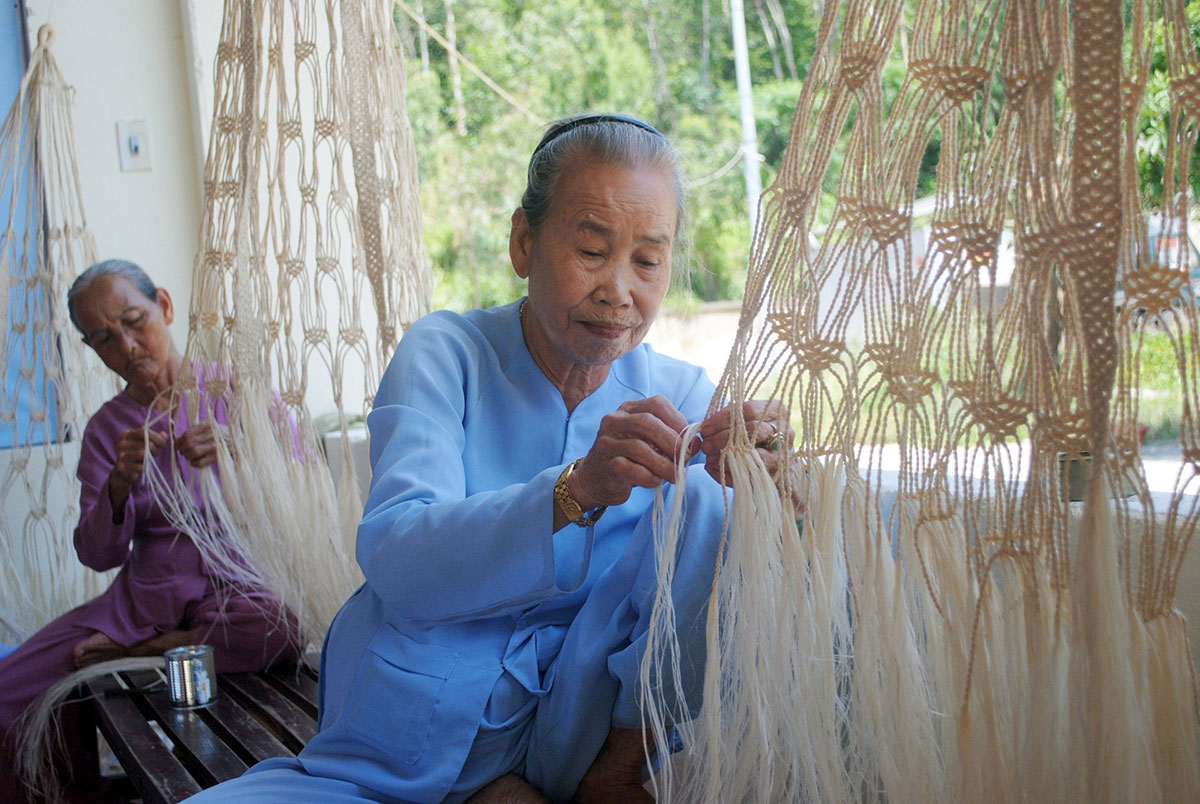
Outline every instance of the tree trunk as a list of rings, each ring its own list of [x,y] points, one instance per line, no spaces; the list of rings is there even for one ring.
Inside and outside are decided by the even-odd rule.
[[[774,34],[770,23],[764,10],[761,0],[754,0],[757,14],[760,21],[767,44],[771,55],[775,77],[779,81],[783,81],[783,73]]]
[[[413,24],[409,18],[403,14],[398,6],[393,6],[392,16],[393,27],[397,34],[399,42],[400,51],[405,59],[416,57],[416,47],[412,30]]]
[[[422,68],[422,72],[428,72],[429,68],[429,57],[428,38],[424,26],[417,25],[418,44]],[[415,5],[418,14],[423,20],[425,17],[422,0],[416,0]]]
[[[702,0],[702,29],[701,52],[701,86],[708,89],[710,80],[711,38],[710,0]]]
[[[467,135],[466,114],[462,88],[462,78],[457,55],[458,51],[453,6],[453,0],[444,0],[446,19],[445,23],[446,33],[446,38],[449,44],[448,51],[449,68],[456,121],[455,126],[457,135],[462,136]]]
[[[665,63],[658,42],[657,30],[653,17],[650,0],[643,0],[643,6],[645,14],[647,38],[651,56],[655,80],[655,89],[656,121],[661,125],[666,125],[670,117],[671,105],[669,79]]]
[[[784,56],[784,61],[789,77],[793,80],[799,79],[792,40],[783,9],[780,0],[765,0],[767,8],[780,38],[780,43]]]

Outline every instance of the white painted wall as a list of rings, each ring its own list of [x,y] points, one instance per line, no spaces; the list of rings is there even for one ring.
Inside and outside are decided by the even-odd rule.
[[[192,267],[200,221],[201,191],[196,165],[197,144],[179,5],[160,0],[27,0],[28,28],[32,48],[40,25],[51,24],[55,29],[54,55],[67,83],[75,88],[74,124],[84,210],[101,258],[118,257],[130,259],[142,266],[158,284],[170,290],[179,313],[172,331],[181,349],[186,339]],[[145,172],[121,172],[118,155],[117,120],[146,119],[153,169]],[[219,16],[220,0],[207,0]]]

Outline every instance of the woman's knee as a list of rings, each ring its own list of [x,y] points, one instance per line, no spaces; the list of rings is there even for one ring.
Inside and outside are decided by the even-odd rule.
[[[213,645],[218,672],[238,672],[259,671],[277,663],[296,660],[302,653],[300,633],[294,617],[282,609],[256,609],[239,606],[226,609],[198,619],[192,623],[196,641]]]
[[[467,799],[463,804],[548,804],[548,799],[539,792],[521,777],[514,773],[508,773],[491,782]]]

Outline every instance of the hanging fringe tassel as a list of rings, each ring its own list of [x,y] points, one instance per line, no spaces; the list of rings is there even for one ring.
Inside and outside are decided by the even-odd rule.
[[[15,725],[14,732],[23,736],[16,758],[17,767],[13,770],[33,795],[53,804],[65,801],[60,775],[55,762],[67,752],[57,717],[57,711],[67,698],[85,682],[115,672],[139,670],[164,670],[164,660],[162,656],[144,658],[128,657],[93,664],[75,672],[51,686],[25,711]]]
[[[759,456],[746,439],[743,427],[740,439],[722,457],[722,469],[735,489],[727,518],[721,564],[715,570],[706,626],[706,650],[702,705],[695,719],[687,710],[671,594],[683,519],[682,505],[687,456],[681,452],[677,466],[679,482],[671,510],[665,514],[661,488],[656,499],[656,546],[659,558],[658,589],[640,678],[646,724],[660,756],[669,756],[672,731],[682,740],[683,755],[666,762],[652,780],[657,797],[665,801],[724,802],[747,800],[778,801],[800,789],[819,796],[825,789],[817,765],[827,772],[841,762],[828,760],[828,752],[802,751],[780,757],[777,747],[799,745],[809,735],[818,738],[836,734],[837,685],[829,635],[835,628],[824,596],[794,594],[795,589],[828,584],[828,567],[814,567],[802,542],[790,502],[782,503],[779,489]],[[798,691],[811,688],[828,706],[817,714],[798,704]],[[813,673],[809,657],[820,652],[820,644],[829,660],[823,672]],[[689,444],[699,425],[692,425],[681,437],[682,444]],[[809,730],[813,716],[823,722],[821,728]]]
[[[170,520],[196,545],[210,571],[244,588],[271,589],[287,609],[276,614],[284,618],[290,611],[298,621],[301,644],[320,644],[324,633],[349,592],[362,582],[361,572],[353,559],[353,547],[343,541],[344,528],[361,504],[352,474],[335,490],[330,472],[315,445],[315,434],[304,435],[282,408],[275,393],[259,379],[248,377],[231,396],[227,410],[229,441],[218,439],[217,470],[188,471],[173,462],[171,478],[165,477],[153,461],[146,460],[144,476]],[[198,507],[190,488],[197,486],[205,507]],[[290,622],[279,622],[280,627],[293,627]]]
[[[640,676],[650,756],[665,757],[651,782],[661,802],[918,801],[927,802],[1164,801],[1200,800],[1200,771],[1193,759],[1198,733],[1185,623],[1174,613],[1144,623],[1120,591],[1112,521],[1101,504],[1082,526],[1098,548],[1081,552],[1067,618],[1059,614],[1049,568],[1039,556],[1003,553],[994,556],[977,587],[966,550],[964,513],[949,508],[945,495],[900,496],[895,503],[895,541],[870,523],[884,521],[874,495],[842,458],[808,466],[808,501],[802,533],[757,452],[745,444],[727,449],[722,465],[734,488],[727,517],[722,563],[715,569],[707,622],[704,694],[698,713],[686,710],[672,597],[683,519],[684,456],[677,465],[680,484],[668,511],[660,491],[655,512],[660,584]]]

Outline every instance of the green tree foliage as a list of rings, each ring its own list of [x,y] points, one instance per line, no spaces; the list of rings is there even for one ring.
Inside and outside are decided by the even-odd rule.
[[[1149,34],[1151,38],[1151,56],[1146,99],[1139,121],[1138,164],[1140,194],[1144,206],[1155,208],[1163,205],[1164,163],[1172,131],[1172,122],[1170,114],[1170,83],[1163,20],[1157,19],[1152,22]],[[1200,0],[1189,0],[1185,5],[1185,12],[1190,28],[1190,41],[1200,46]],[[1195,169],[1200,163],[1200,138],[1196,138],[1192,153],[1192,167],[1189,185],[1193,195],[1200,193],[1200,170]]]
[[[467,134],[459,136],[448,52],[428,39],[429,67],[425,69],[419,56],[420,27],[397,6],[396,23],[408,53],[408,106],[418,154],[426,244],[436,272],[435,306],[460,309],[506,302],[522,294],[522,283],[511,272],[507,256],[509,220],[523,190],[526,159],[542,133],[544,122],[583,111],[618,111],[642,117],[662,129],[681,152],[687,182],[689,218],[671,304],[741,297],[749,250],[748,217],[741,164],[728,164],[738,153],[741,137],[728,4],[720,0],[538,0],[452,0],[458,50],[529,111],[516,108],[470,72],[462,70]],[[815,46],[821,0],[745,0],[745,11],[763,184],[768,187],[782,162],[796,102]],[[1163,157],[1170,132],[1168,83],[1160,22],[1151,33],[1155,50],[1148,101],[1140,123],[1142,196],[1149,205],[1161,202]],[[905,79],[904,42],[900,41],[882,74],[884,104],[895,102]],[[941,132],[935,128],[920,169],[916,194],[925,196],[934,190]],[[846,142],[832,156],[819,215],[826,221],[833,207]],[[445,0],[405,0],[439,33],[446,30]],[[1200,41],[1200,0],[1186,0],[1194,41]],[[789,37],[797,78],[790,78],[781,49]],[[1200,170],[1193,170],[1193,191],[1200,190]],[[786,22],[787,36],[779,35],[779,16]],[[996,94],[996,114],[1004,99]]]
[[[719,0],[709,0],[709,67],[702,70],[704,25],[702,1],[629,3],[607,0],[457,0],[453,4],[458,50],[543,122],[583,111],[618,111],[642,117],[664,130],[681,152],[688,189],[689,216],[674,301],[740,298],[749,250],[748,218],[740,163],[715,176],[738,152],[741,135],[728,11]],[[408,50],[408,106],[417,147],[426,243],[437,277],[434,305],[460,309],[509,301],[521,293],[522,283],[512,274],[507,257],[509,222],[524,186],[524,164],[544,128],[468,72],[462,75],[468,134],[456,135],[448,52],[432,40],[428,41],[430,68],[424,71],[418,54],[419,26],[397,8],[396,21]],[[764,185],[770,182],[782,156],[800,86],[796,80],[778,80],[754,2],[746,8]],[[812,2],[780,2],[791,36],[794,61],[801,75],[810,55],[817,25]],[[423,12],[432,29],[444,32],[445,6],[437,0],[423,0]]]

